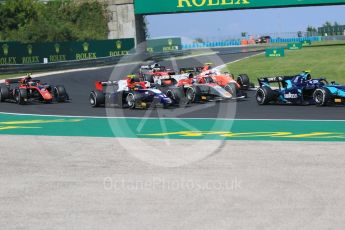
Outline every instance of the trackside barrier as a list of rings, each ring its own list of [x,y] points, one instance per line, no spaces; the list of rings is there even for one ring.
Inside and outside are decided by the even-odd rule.
[[[192,49],[209,48],[224,47],[233,46],[248,45],[249,43],[253,43],[254,42],[249,42],[246,40],[230,40],[228,41],[208,42],[201,43],[183,44],[182,43],[182,48],[185,49]],[[289,38],[272,38],[269,43],[289,43],[298,42],[309,41],[313,42],[322,41],[324,37],[318,36],[314,36],[312,37]],[[337,36],[340,38],[345,36]],[[330,40],[334,40],[332,39],[327,39]],[[341,40],[343,39],[338,39]]]
[[[270,42],[273,43],[293,43],[307,41],[315,42],[323,40],[321,36],[316,36],[314,37],[307,37],[291,38],[272,38]]]
[[[118,64],[121,59],[121,63],[139,62],[150,61],[150,60],[159,61],[172,57],[178,57],[192,54],[190,50],[184,50],[186,51],[181,51],[158,53],[153,54],[149,53],[145,53],[134,55],[130,55],[119,57],[109,57],[93,59],[78,60],[70,61],[58,62],[50,63],[42,64],[44,63],[30,64],[20,64],[4,65],[0,65],[0,69],[1,73],[7,73],[7,74],[24,72],[37,71],[56,70],[76,68],[83,68],[93,66],[98,66]]]
[[[191,49],[208,48],[220,47],[235,46],[240,46],[241,44],[241,40],[228,40],[230,41],[226,41],[210,42],[197,43],[187,44],[183,44],[182,47],[184,49]]]
[[[341,35],[336,35],[338,36],[326,36],[322,37],[322,41],[332,41],[341,40],[345,40],[345,36]]]

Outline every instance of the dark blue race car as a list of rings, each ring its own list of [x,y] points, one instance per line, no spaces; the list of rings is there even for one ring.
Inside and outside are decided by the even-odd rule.
[[[340,104],[345,105],[345,86],[339,85],[332,82],[332,84],[330,85],[322,86],[324,87],[315,90],[314,95],[313,97],[316,105],[319,106],[335,105]]]
[[[317,89],[321,89],[326,92],[327,90],[328,83],[325,78],[312,79],[309,72],[301,72],[303,73],[293,76],[289,76],[267,77],[258,79],[260,87],[257,89],[256,96],[257,103],[260,105],[264,105],[273,103],[276,104],[284,104],[305,105],[316,104],[314,97],[315,97],[315,92]],[[322,92],[320,91],[316,91],[319,92],[316,96],[317,96]]]

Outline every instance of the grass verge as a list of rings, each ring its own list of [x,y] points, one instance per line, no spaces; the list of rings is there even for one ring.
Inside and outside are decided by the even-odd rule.
[[[345,45],[339,45],[335,46],[310,47],[299,50],[285,50],[285,57],[277,58],[267,58],[264,54],[253,57],[234,63],[228,64],[225,70],[235,74],[243,73],[247,73],[251,79],[251,81],[257,84],[257,78],[265,76],[271,76],[294,75],[305,70],[310,70],[312,75],[314,78],[321,77],[326,77],[330,81],[335,81],[342,84],[345,84]]]

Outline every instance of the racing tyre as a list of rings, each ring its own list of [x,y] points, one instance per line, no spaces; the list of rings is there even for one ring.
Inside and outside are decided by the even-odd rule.
[[[235,83],[231,83],[227,85],[224,87],[225,90],[231,94],[233,98],[236,98],[238,93],[238,89],[236,84]]]
[[[331,92],[326,88],[319,88],[321,89],[316,89],[313,95],[313,99],[314,99],[316,105],[319,106],[327,106],[332,96]]]
[[[95,91],[92,91],[90,94],[89,101],[90,99],[90,103],[92,107],[100,107],[100,106],[105,104],[105,97],[104,93],[99,92]]]
[[[186,94],[186,98],[188,102],[188,103],[192,103],[195,102],[196,96],[196,91],[194,87],[189,87],[188,89],[187,87]]]
[[[136,105],[136,102],[134,94],[130,93],[129,93],[126,98],[126,102],[130,110],[131,109],[135,109]]]
[[[0,102],[4,102],[5,100],[9,98],[9,89],[7,87],[1,86],[0,89]]]
[[[184,96],[183,93],[182,89],[171,89],[166,92],[166,96],[170,98],[173,102],[173,104],[178,105],[178,104],[183,103]]]
[[[259,105],[266,105],[270,102],[274,100],[275,100],[276,96],[275,92],[271,89],[268,87],[261,87],[257,89],[256,96],[256,100]]]
[[[23,105],[26,104],[27,98],[27,91],[24,89],[17,89],[15,95],[15,99],[17,104]]]
[[[248,90],[250,86],[250,82],[249,78],[247,74],[240,74],[237,79],[238,84],[240,85],[242,90]]]
[[[69,98],[69,97],[64,87],[65,86],[57,86],[53,88],[53,94],[56,101],[60,103],[60,102],[64,102],[68,100]]]

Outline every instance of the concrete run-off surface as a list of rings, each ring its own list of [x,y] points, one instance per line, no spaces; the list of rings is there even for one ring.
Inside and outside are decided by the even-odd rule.
[[[2,135],[0,145],[0,229],[93,229],[118,229],[147,229],[151,230],[172,229],[270,229],[274,230],[309,229],[343,229],[345,216],[344,208],[345,204],[344,192],[345,188],[344,169],[345,160],[343,143],[292,142],[273,142],[229,141],[224,143],[217,152],[199,161],[179,167],[162,167],[152,165],[138,159],[128,152],[127,145],[141,153],[140,139],[123,139],[105,138],[8,136]],[[184,151],[185,146],[194,144],[195,140],[173,140],[168,143],[163,140],[145,139],[145,143],[167,149],[166,153],[173,155]],[[198,143],[200,151],[205,151],[216,141],[206,141]]]

